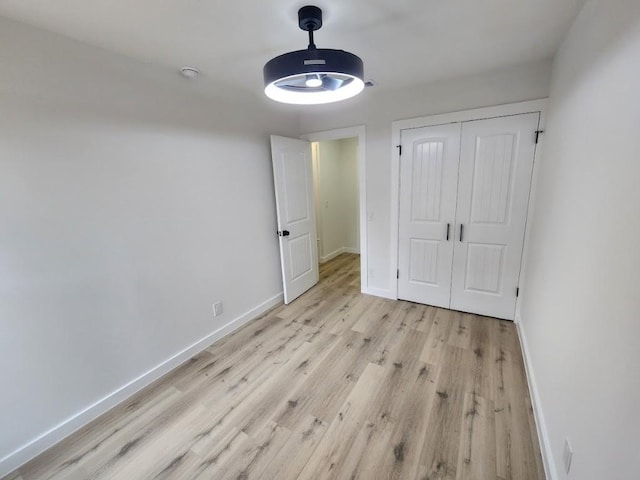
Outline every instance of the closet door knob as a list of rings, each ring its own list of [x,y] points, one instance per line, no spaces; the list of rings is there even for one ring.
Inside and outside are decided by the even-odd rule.
[[[462,223],[460,226],[460,234],[459,241],[462,242],[463,240],[463,236],[464,226]]]
[[[446,232],[446,241],[449,241],[450,233],[450,223],[447,223]]]

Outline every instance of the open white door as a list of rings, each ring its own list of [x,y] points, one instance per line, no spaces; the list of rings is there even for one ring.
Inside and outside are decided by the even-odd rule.
[[[279,241],[284,290],[284,302],[288,304],[317,283],[319,279],[315,225],[311,147],[309,142],[301,140],[271,135],[271,142]]]

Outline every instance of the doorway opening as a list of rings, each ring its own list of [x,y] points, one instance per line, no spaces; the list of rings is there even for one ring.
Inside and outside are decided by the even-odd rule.
[[[339,256],[349,257],[358,256],[360,267],[360,289],[365,293],[367,288],[366,275],[366,208],[364,147],[365,143],[365,126],[360,126],[315,133],[301,137],[311,142],[318,260],[320,266]]]
[[[358,175],[357,155],[358,141],[357,137],[312,142],[312,151],[318,256],[319,264],[324,263],[344,253],[360,254],[359,242],[359,218]]]

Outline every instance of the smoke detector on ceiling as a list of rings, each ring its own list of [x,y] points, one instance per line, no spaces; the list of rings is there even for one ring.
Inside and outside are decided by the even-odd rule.
[[[197,68],[193,67],[185,66],[180,69],[180,74],[186,78],[191,79],[193,79],[197,77],[200,73],[200,72]]]

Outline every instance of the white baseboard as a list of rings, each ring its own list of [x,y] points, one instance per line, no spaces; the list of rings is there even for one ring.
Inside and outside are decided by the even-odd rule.
[[[49,430],[30,442],[11,453],[0,460],[0,479],[12,472],[30,460],[92,421],[105,413],[205,349],[221,338],[231,333],[271,308],[283,302],[283,293],[279,293],[209,334],[132,381]]]
[[[558,480],[555,462],[550,444],[549,437],[545,421],[534,373],[525,332],[522,325],[521,317],[517,313],[515,323],[523,353],[526,375],[534,412],[534,418],[538,435],[546,477],[549,480]]]
[[[336,257],[343,253],[344,253],[344,247],[342,247],[324,256],[320,256],[320,263],[324,263],[331,260]]]
[[[327,255],[320,257],[320,263],[324,263],[344,253],[360,254],[359,248],[349,247],[342,247],[332,252]]]
[[[390,290],[373,287],[366,287],[366,289],[363,289],[362,293],[394,300],[398,300],[397,299],[392,293]]]

